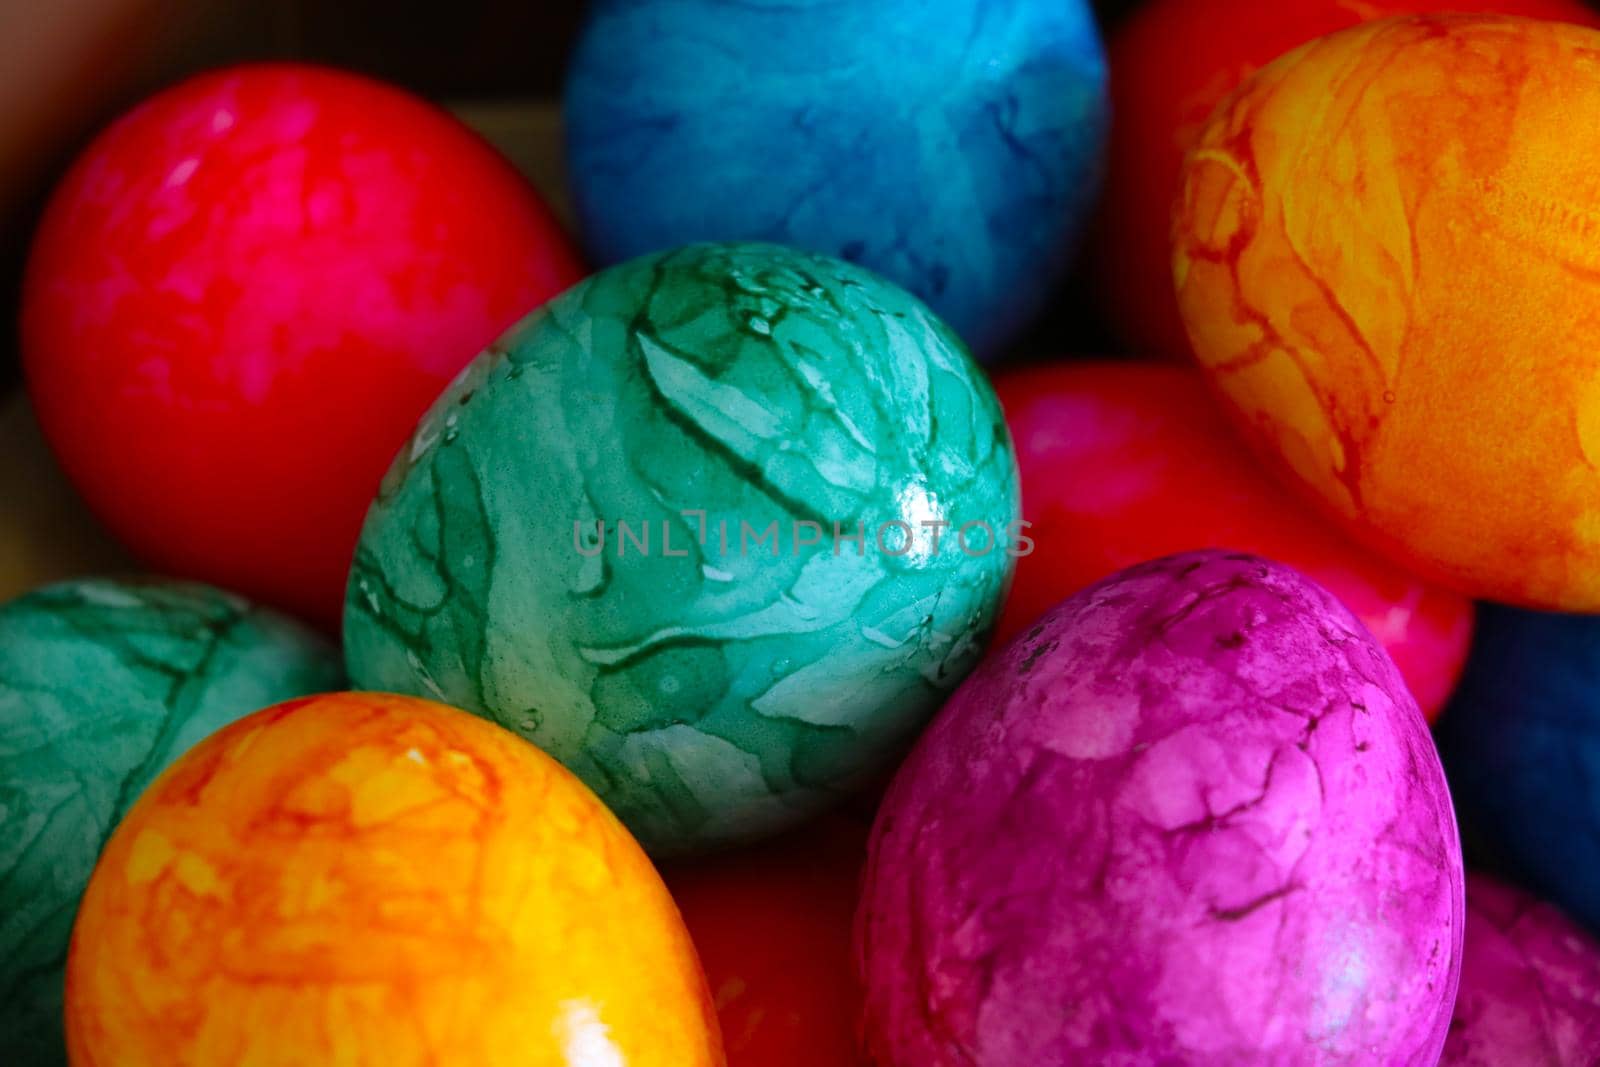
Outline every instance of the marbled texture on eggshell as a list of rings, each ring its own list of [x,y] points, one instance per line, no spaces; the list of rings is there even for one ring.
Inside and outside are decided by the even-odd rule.
[[[1289,565],[1337,596],[1372,633],[1392,659],[1427,719],[1436,719],[1462,670],[1470,642],[1473,607],[1469,599],[1425,580],[1356,544],[1274,480],[1237,437],[1197,370],[1160,361],[1074,360],[1019,368],[996,375],[995,386],[1012,433],[1025,513],[1037,549],[1020,561],[996,635],[1002,641],[1022,632],[1065,597],[1126,566],[1195,548],[1226,548],[1255,554]]]
[[[1444,1041],[1460,967],[1463,912],[1461,858],[1444,778],[1421,714],[1383,651],[1336,600],[1286,566],[1208,550],[1137,565],[1077,594],[984,664],[960,687],[899,772],[879,814],[857,929],[858,961],[866,988],[865,1040],[880,1067],[1014,1067],[1018,1064],[1111,1067],[1175,1063],[1432,1067]]]
[[[1196,354],[1254,444],[1314,493],[1351,531],[1405,565],[1478,598],[1570,611],[1600,610],[1600,180],[1600,31],[1572,25],[1491,15],[1436,15],[1373,22],[1310,42],[1256,73],[1216,111],[1188,159],[1174,226],[1174,266],[1180,304]]]
[[[385,693],[343,692],[284,702],[235,722],[192,748],[148,788],[109,840],[82,901],[67,968],[66,1029],[73,1067],[725,1067],[716,1017],[689,935],[650,859],[590,791],[535,746],[476,716],[429,701]]]
[[[300,625],[209,587],[189,583],[85,579],[45,587],[0,607],[0,1060],[15,1067],[65,1063],[61,1017],[63,972],[73,918],[101,846],[145,786],[187,748],[214,730],[268,703],[338,686],[342,678],[336,653]]]
[[[698,240],[765,240],[802,247],[862,263],[926,300],[983,358],[994,354],[1040,310],[1070,256],[1096,194],[1106,122],[1104,57],[1091,10],[1084,0],[842,0],[799,3],[740,3],[721,0],[600,0],[576,49],[565,95],[567,153],[581,230],[590,253],[603,264]]]
[[[1467,880],[1467,913],[1460,989],[1440,1067],[1593,1067],[1600,1062],[1600,946],[1556,908],[1476,872]]]
[[[872,544],[883,522],[987,522],[1001,537],[1017,515],[1016,470],[998,402],[959,341],[916,300],[857,266],[773,245],[696,245],[608,269],[561,296],[488,351],[440,398],[390,472],[367,521],[351,577],[345,627],[347,664],[357,685],[433,696],[488,716],[535,742],[580,774],[654,852],[678,852],[763,835],[799,821],[895,757],[978,658],[1011,571],[1007,549],[967,556],[949,534],[936,555],[927,536],[898,558]],[[779,523],[779,542],[739,549],[743,522],[758,532]],[[651,553],[618,538],[620,521],[651,530]],[[792,524],[810,520],[824,531],[818,545],[796,547]],[[832,538],[835,522],[846,534],[865,524],[865,552]],[[593,532],[602,520],[609,531],[596,556]],[[587,555],[574,544],[575,524],[585,532]]]
[[[1438,723],[1437,734],[1465,839],[1475,859],[1506,870],[1595,932],[1600,932],[1600,722],[1600,618],[1527,611],[1483,603],[1468,662],[1456,694]]]

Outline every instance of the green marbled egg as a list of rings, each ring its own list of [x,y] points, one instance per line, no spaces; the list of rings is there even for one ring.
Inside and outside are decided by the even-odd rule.
[[[1019,499],[1010,440],[994,394],[958,339],[913,297],[871,273],[832,258],[761,244],[710,244],[639,258],[596,275],[545,306],[475,361],[434,405],[388,474],[359,541],[345,612],[346,664],[356,685],[430,696],[486,715],[542,746],[582,777],[658,856],[759,837],[800,821],[894,760],[979,656],[1011,574]]]
[[[66,1063],[61,1016],[65,958],[76,909],[103,843],[145,786],[191,745],[227,723],[272,702],[339,687],[342,673],[335,650],[300,625],[207,586],[179,582],[87,579],[51,585],[0,606],[0,1063],[19,1067]]]

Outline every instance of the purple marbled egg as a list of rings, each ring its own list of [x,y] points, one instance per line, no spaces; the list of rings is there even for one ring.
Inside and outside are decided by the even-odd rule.
[[[1287,567],[1243,555],[1198,551],[1131,568],[1078,594],[985,663],[959,689],[896,777],[879,815],[857,929],[857,956],[866,990],[865,1042],[880,1067],[1131,1067],[1135,1065],[1434,1065],[1445,1040],[1460,971],[1464,902],[1460,849],[1444,777],[1424,720],[1388,658],[1356,620],[1326,592]]]
[[[1476,873],[1468,879],[1465,943],[1460,991],[1440,1067],[1593,1067],[1600,1062],[1600,946],[1555,907]]]

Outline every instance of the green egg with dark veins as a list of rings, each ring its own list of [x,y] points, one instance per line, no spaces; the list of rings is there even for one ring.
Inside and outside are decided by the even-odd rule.
[[[761,244],[704,244],[639,258],[597,274],[536,312],[478,358],[436,402],[392,467],[364,525],[349,585],[345,619],[346,665],[356,686],[424,695],[479,712],[534,741],[587,781],[655,855],[685,853],[764,836],[803,820],[890,765],[978,658],[1022,549],[1015,464],[999,404],[961,342],[915,298],[864,269],[827,257]]]
[[[205,585],[165,581],[82,579],[45,587],[0,606],[0,1062],[10,1067],[53,1067],[67,1063],[62,1014],[65,960],[76,909],[104,842],[127,809],[153,779],[196,741],[252,711],[283,700],[340,687],[343,677],[336,651],[301,625]]]

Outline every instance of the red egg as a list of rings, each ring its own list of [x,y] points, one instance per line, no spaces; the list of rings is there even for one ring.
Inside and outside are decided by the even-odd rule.
[[[294,65],[256,65],[199,76],[150,99],[111,126],[86,151],[53,194],[28,264],[22,319],[24,368],[40,422],[69,475],[104,522],[155,569],[220,584],[332,625],[338,619],[349,559],[367,507],[388,464],[426,407],[467,361],[519,318],[582,275],[577,255],[537,193],[492,148],[443,111],[392,87],[344,72]]]
[[[860,995],[852,964],[851,933],[868,833],[868,824],[843,814],[823,819],[795,835],[764,845],[664,871],[696,946],[718,1011],[729,1067],[855,1067]]]
[[[1436,11],[1486,11],[1597,25],[1596,13],[1577,0],[1160,0],[1150,0],[1124,22],[1108,43],[1113,123],[1108,145],[1106,189],[1091,250],[1094,276],[1101,278],[1108,322],[1121,339],[1136,350],[1184,357],[1190,350],[1173,291],[1169,229],[1183,155],[1193,144],[1214,107],[1254,71],[1279,55],[1310,40],[1370,19]]]
[[[1014,441],[1033,553],[1018,559],[1016,576],[999,625],[998,641],[1018,633],[1066,596],[1128,565],[1187,550],[1212,547],[1249,551],[1291,565],[1336,594],[1389,652],[1430,721],[1437,715],[1461,671],[1470,639],[1473,611],[1470,600],[1425,582],[1355,544],[1261,469],[1215,406],[1198,372],[1175,364],[1084,362],[1026,368],[1000,376],[995,383]]]

